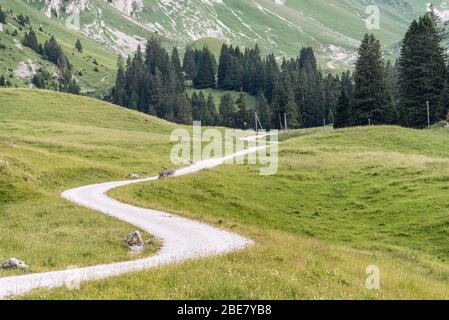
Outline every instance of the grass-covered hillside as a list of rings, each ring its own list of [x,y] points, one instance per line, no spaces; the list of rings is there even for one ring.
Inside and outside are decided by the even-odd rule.
[[[93,183],[127,179],[130,173],[137,173],[141,175],[156,175],[162,167],[168,166],[170,149],[169,136],[174,125],[158,119],[88,98],[38,90],[18,89],[0,89],[0,262],[12,257],[26,261],[30,268],[29,272],[35,272],[64,269],[70,266],[86,266],[130,259],[129,250],[122,239],[136,227],[81,207],[60,198],[60,193],[70,188]],[[145,254],[152,254],[159,245],[154,241]],[[22,273],[19,271],[0,271],[0,276]]]
[[[32,297],[59,298],[198,298],[204,299],[229,298],[246,299],[269,298],[303,299],[344,298],[406,299],[415,298],[449,298],[449,245],[447,239],[449,231],[449,204],[447,196],[449,176],[449,131],[442,129],[417,131],[395,127],[373,127],[320,132],[281,140],[279,172],[274,176],[260,177],[257,166],[239,166],[227,165],[193,175],[166,181],[159,181],[112,190],[112,197],[141,206],[166,210],[197,219],[246,235],[257,242],[254,248],[220,257],[205,259],[106,280],[84,284],[79,291],[56,290],[50,293],[43,291],[35,293]],[[371,265],[379,266],[381,273],[381,288],[378,292],[365,289],[366,268]]]
[[[136,0],[144,6],[135,12],[134,19],[145,23],[166,37],[185,44],[192,42],[199,44],[208,44],[215,53],[222,42],[251,47],[257,42],[264,52],[273,52],[278,56],[293,57],[297,55],[301,46],[312,46],[318,54],[322,66],[327,69],[344,68],[353,63],[357,46],[365,33],[373,31],[389,51],[393,51],[405,32],[408,25],[416,16],[425,12],[429,1],[423,0],[374,1],[358,0],[255,0],[251,1],[233,0],[192,0],[172,1]],[[381,24],[379,30],[368,30],[365,25],[366,12],[367,6],[375,4],[380,10]],[[447,9],[441,5],[444,1],[432,1],[436,9],[442,12]]]
[[[411,21],[416,17],[426,11],[429,1],[425,0],[370,1],[362,0],[258,0],[251,1],[233,0],[194,0],[171,1],[149,0],[116,0],[112,1],[96,0],[74,1],[38,0],[30,2],[26,0],[1,0],[6,7],[25,8],[37,19],[49,23],[46,15],[63,30],[64,20],[74,12],[80,12],[81,29],[77,32],[116,53],[126,54],[135,50],[138,44],[144,42],[152,33],[160,35],[167,47],[175,45],[181,47],[192,44],[198,47],[206,45],[217,55],[222,43],[230,43],[244,47],[252,47],[257,43],[264,52],[273,52],[278,56],[295,57],[302,46],[312,46],[317,53],[321,66],[325,69],[333,69],[342,70],[353,64],[357,47],[365,32],[374,32],[384,45],[388,54],[397,54],[398,45]],[[380,10],[380,30],[367,30],[365,23],[367,5],[377,5]],[[436,11],[444,20],[448,16],[443,0],[433,1]]]
[[[0,42],[6,48],[0,49],[0,72],[13,86],[28,87],[33,77],[39,68],[42,68],[51,74],[57,74],[57,67],[29,48],[22,45],[25,32],[29,32],[32,27],[35,32],[38,40],[41,45],[53,35],[61,46],[74,70],[73,74],[80,84],[83,93],[101,97],[111,88],[115,79],[115,74],[117,59],[116,53],[106,48],[97,42],[88,38],[77,32],[66,29],[65,20],[50,19],[24,2],[18,1],[5,0],[1,1],[0,5],[7,14],[7,23],[3,25],[0,35]],[[22,26],[18,23],[17,18],[20,14],[30,19],[30,25]],[[75,50],[75,44],[78,38],[81,42],[83,47],[82,54]]]

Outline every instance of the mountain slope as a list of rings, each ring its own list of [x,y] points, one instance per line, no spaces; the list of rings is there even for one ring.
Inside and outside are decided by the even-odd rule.
[[[258,43],[265,52],[270,51],[283,56],[295,56],[301,46],[313,46],[321,59],[330,68],[340,65],[349,65],[353,60],[355,51],[363,34],[369,31],[365,25],[366,9],[373,1],[361,0],[205,0],[143,0],[142,6],[133,14],[134,19],[141,21],[168,38],[173,39],[183,44],[209,39],[205,42],[216,40],[246,46],[251,46]],[[389,49],[396,44],[402,37],[411,20],[426,10],[428,1],[420,0],[382,0],[373,2],[379,6],[381,14],[381,29],[373,31]]]
[[[364,33],[369,32],[365,25],[366,7],[374,3],[380,8],[381,20],[380,30],[373,30],[388,50],[395,48],[412,19],[425,11],[428,5],[428,0],[380,0],[374,1],[360,0],[177,0],[34,0],[30,5],[49,17],[63,21],[69,16],[79,12],[81,25],[78,31],[118,53],[126,54],[132,51],[154,31],[163,36],[168,45],[176,44],[182,46],[192,43],[211,44],[217,53],[221,41],[246,46],[252,46],[257,43],[266,52],[273,52],[279,56],[295,56],[301,46],[311,46],[315,48],[323,65],[330,69],[349,65],[353,62],[355,50]],[[443,1],[434,1],[437,10],[445,10]],[[7,3],[13,0],[2,0]]]
[[[206,44],[218,55],[222,42],[245,46],[259,45],[264,52],[273,52],[278,56],[295,57],[301,46],[312,46],[315,50],[322,68],[340,70],[350,67],[354,62],[359,41],[367,30],[364,21],[366,8],[372,1],[362,0],[175,0],[1,0],[1,5],[15,14],[29,16],[34,30],[42,25],[44,32],[38,32],[39,41],[46,41],[51,33],[57,37],[75,70],[75,75],[80,82],[84,93],[101,96],[112,87],[117,54],[127,55],[145,43],[146,39],[157,33],[167,48],[176,45],[182,48],[186,45],[193,44],[199,48]],[[28,86],[31,78],[38,68],[43,67],[52,73],[52,67],[31,50],[20,45],[24,31],[11,17],[10,23],[0,28],[0,40],[7,48],[0,57],[0,74],[10,79],[13,85]],[[428,0],[377,0],[381,13],[381,30],[373,30],[384,44],[387,54],[397,54],[398,44],[411,20],[426,10]],[[436,8],[445,21],[449,14],[441,1],[436,1]],[[81,55],[72,48],[77,38],[81,39],[85,50]],[[19,31],[17,36],[6,35],[5,29]],[[75,24],[79,14],[79,26]]]
[[[29,86],[31,78],[40,67],[52,74],[56,74],[56,66],[45,60],[31,49],[26,47],[21,44],[24,37],[24,33],[30,31],[30,26],[22,26],[15,20],[20,14],[29,17],[31,26],[36,33],[39,42],[43,43],[50,38],[50,35],[54,35],[74,68],[74,75],[80,83],[82,92],[100,96],[111,87],[115,76],[116,54],[106,49],[97,42],[67,28],[63,22],[48,17],[21,1],[1,0],[2,9],[8,12],[7,23],[2,28],[4,32],[0,32],[0,42],[7,47],[0,51],[0,74],[9,79],[13,86]],[[83,47],[83,53],[78,53],[74,48],[77,39],[81,40]],[[41,26],[42,31],[38,30]]]

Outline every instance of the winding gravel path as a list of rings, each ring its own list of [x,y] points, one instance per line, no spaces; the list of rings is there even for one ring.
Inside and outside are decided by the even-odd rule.
[[[75,269],[0,278],[0,299],[6,299],[11,296],[24,294],[36,288],[54,288],[64,286],[71,286],[84,281],[101,279],[126,273],[144,270],[164,264],[182,261],[189,259],[215,255],[242,249],[253,244],[251,240],[236,234],[216,228],[200,222],[180,217],[166,212],[141,208],[125,204],[108,197],[106,193],[111,189],[127,185],[156,180],[158,176],[139,180],[111,182],[80,187],[63,192],[62,197],[77,204],[117,218],[140,228],[162,240],[163,246],[157,254],[148,258],[132,261],[122,262]],[[244,150],[223,158],[201,161],[189,167],[177,170],[174,176],[179,176],[194,173],[209,168],[215,167],[232,158],[247,155],[268,147],[260,146]],[[266,135],[260,135],[256,137],[247,137],[246,140],[251,141]]]

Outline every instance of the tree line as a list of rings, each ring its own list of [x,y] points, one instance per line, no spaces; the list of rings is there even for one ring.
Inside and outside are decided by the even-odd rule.
[[[238,47],[223,45],[218,63],[213,55],[207,47],[201,49],[186,48],[182,64],[176,46],[170,55],[157,38],[153,37],[148,41],[144,50],[139,47],[135,54],[127,58],[126,62],[119,56],[116,82],[107,100],[119,105],[134,109],[172,121],[186,123],[188,119],[200,120],[207,125],[222,125],[239,128],[248,128],[254,125],[255,112],[264,128],[280,128],[285,126],[285,118],[289,128],[308,127],[319,125],[325,120],[330,123],[333,119],[333,109],[336,103],[341,86],[349,82],[349,73],[344,73],[341,77],[329,74],[324,77],[318,68],[312,48],[304,48],[297,59],[284,60],[280,66],[273,54],[262,57],[258,46],[243,51]],[[221,99],[218,107],[214,105],[214,99],[210,94],[207,98],[203,93],[195,93],[190,96],[185,93],[186,84],[196,89],[222,89],[228,91],[240,91],[240,95],[235,100],[231,94],[225,94]],[[249,107],[245,95],[255,95],[256,105]]]
[[[354,88],[353,92],[345,90],[340,93],[337,103],[334,126],[338,128],[358,125],[381,124],[396,124],[407,127],[422,128],[445,119],[449,109],[449,95],[447,57],[444,45],[445,34],[440,25],[440,20],[432,10],[412,22],[403,40],[399,58],[394,65],[383,60],[380,42],[372,35],[365,35],[358,51],[358,58],[354,74]]]
[[[375,124],[397,124],[409,127],[421,128],[445,118],[449,107],[449,86],[446,54],[442,43],[445,36],[440,27],[438,17],[431,11],[414,21],[405,35],[399,60],[394,64],[383,59],[381,43],[372,35],[365,35],[359,48],[354,72],[347,71],[337,75],[323,73],[318,66],[313,49],[309,47],[302,48],[297,58],[277,60],[273,54],[262,56],[259,47],[241,49],[227,44],[222,46],[218,62],[207,47],[200,49],[186,48],[182,64],[176,47],[169,53],[156,38],[149,39],[144,51],[140,49],[125,62],[119,58],[116,82],[108,99],[114,103],[176,122],[188,123],[192,120],[200,120],[207,125],[220,125],[239,128],[255,127],[255,114],[264,128],[291,129],[313,127],[333,123],[336,128]],[[224,94],[217,108],[211,95],[207,97],[202,93],[186,94],[186,85],[198,89],[220,89],[228,91],[240,91],[239,97],[235,100],[231,94]],[[255,106],[248,106],[245,98],[247,94],[255,96]]]
[[[67,93],[80,94],[80,87],[73,75],[73,68],[63,50],[53,35],[48,41],[47,39],[43,45],[38,41],[35,31],[31,27],[29,32],[25,32],[22,44],[28,47],[37,53],[42,56],[42,58],[54,64],[58,67],[60,73],[56,83],[52,76],[47,72],[41,68],[37,72],[33,77],[32,82],[37,88],[44,89],[51,89]]]

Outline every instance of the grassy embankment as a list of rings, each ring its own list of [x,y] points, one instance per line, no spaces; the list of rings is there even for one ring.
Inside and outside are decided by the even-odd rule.
[[[447,240],[449,221],[449,202],[447,195],[449,176],[449,131],[440,129],[419,131],[392,127],[372,127],[313,133],[283,141],[280,147],[279,172],[273,177],[260,177],[256,166],[226,166],[171,180],[125,187],[110,192],[115,198],[144,207],[162,209],[219,226],[245,235],[255,240],[256,244],[253,248],[219,257],[203,259],[81,285],[81,290],[71,291],[63,289],[36,292],[30,297],[49,298],[160,298],[165,299],[188,298],[227,299],[280,298],[284,299],[365,298],[382,299],[449,298],[449,246]],[[370,265],[377,265],[381,271],[381,291],[372,291],[365,289],[366,269]]]
[[[170,132],[176,126],[162,120],[88,98],[44,91],[21,89],[0,89],[0,262],[14,256],[27,262],[30,267],[29,273],[61,269],[71,266],[84,266],[131,259],[128,249],[122,240],[124,236],[135,229],[135,227],[98,213],[81,207],[60,198],[60,192],[77,186],[108,181],[127,179],[130,172],[142,175],[156,175],[160,168],[169,164]],[[149,255],[157,250],[159,243],[154,238],[144,254]],[[21,271],[0,271],[0,276],[21,274]]]

